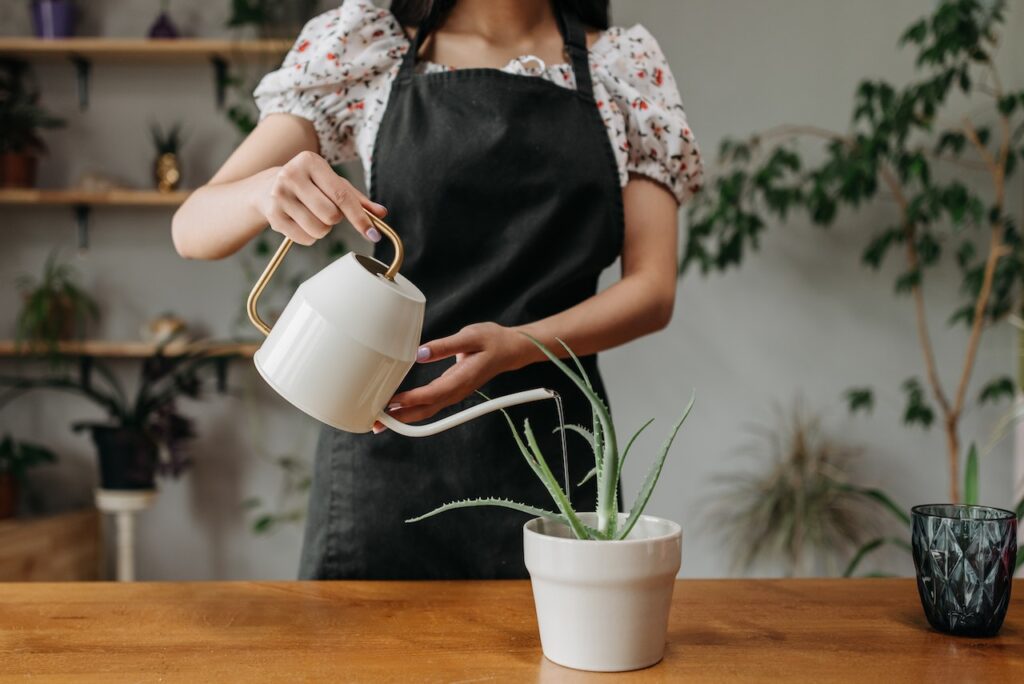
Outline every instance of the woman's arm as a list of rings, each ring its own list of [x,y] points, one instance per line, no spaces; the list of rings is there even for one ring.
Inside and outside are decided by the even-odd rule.
[[[544,356],[522,333],[529,334],[560,355],[566,355],[555,338],[563,340],[579,355],[588,355],[617,346],[665,327],[673,312],[677,282],[677,201],[664,186],[640,176],[633,176],[624,189],[625,232],[622,256],[622,278],[607,289],[562,312],[529,324],[512,328],[492,323],[480,323],[467,326],[454,335],[427,343],[418,351],[419,362],[431,362],[454,356],[457,362],[428,385],[400,393],[393,398],[391,415],[402,421],[411,422],[427,419],[443,408],[460,401],[498,374],[544,360]]]
[[[311,121],[289,114],[274,114],[265,118],[234,152],[207,184],[195,190],[175,213],[172,224],[172,235],[175,247],[181,256],[189,258],[216,259],[233,254],[267,226],[303,245],[310,245],[327,235],[335,224],[346,218],[368,239],[375,242],[381,237],[362,211],[363,207],[382,217],[387,213],[384,207],[371,201],[333,170],[319,154],[318,140]]]

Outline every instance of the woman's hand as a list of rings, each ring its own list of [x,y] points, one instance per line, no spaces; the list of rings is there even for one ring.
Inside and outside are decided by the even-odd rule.
[[[344,218],[371,242],[379,242],[381,235],[364,212],[363,208],[382,218],[388,213],[383,206],[371,201],[344,178],[336,174],[324,158],[312,151],[302,151],[282,166],[269,168],[259,174],[260,180],[251,199],[254,206],[275,231],[302,245],[310,245],[324,237]]]
[[[401,422],[413,422],[428,419],[444,408],[463,400],[490,380],[501,373],[521,367],[529,361],[530,342],[526,337],[514,329],[489,322],[467,326],[454,335],[427,343],[418,350],[417,361],[421,363],[437,361],[455,356],[456,362],[430,384],[396,394],[389,405],[389,414]],[[384,428],[378,422],[373,432],[381,432]]]

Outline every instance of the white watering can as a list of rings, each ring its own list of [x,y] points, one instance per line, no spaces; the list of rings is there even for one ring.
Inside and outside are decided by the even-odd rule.
[[[258,299],[294,242],[285,238],[250,293],[247,302],[248,318],[267,337],[254,355],[255,366],[267,383],[291,404],[320,421],[343,431],[362,433],[370,431],[376,420],[402,436],[420,437],[436,434],[492,411],[557,396],[552,390],[539,388],[496,398],[427,425],[412,426],[398,421],[385,412],[385,408],[415,361],[421,335],[426,298],[416,286],[399,273],[404,254],[402,242],[390,225],[366,211],[372,223],[395,244],[395,256],[389,267],[370,257],[348,252],[300,285],[272,329],[257,313]]]

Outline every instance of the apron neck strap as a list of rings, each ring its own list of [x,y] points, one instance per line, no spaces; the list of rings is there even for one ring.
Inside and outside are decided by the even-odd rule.
[[[562,2],[554,2],[558,25],[563,37],[564,48],[569,58],[575,77],[577,91],[588,97],[592,97],[593,92],[585,30],[578,16]]]
[[[577,91],[591,98],[593,93],[585,31],[577,15],[557,0],[553,3],[559,29],[563,38],[565,50],[569,58],[576,80]],[[403,57],[398,76],[399,81],[408,81],[415,72],[415,65],[418,54],[425,40],[435,27],[425,22],[418,27],[408,49]]]

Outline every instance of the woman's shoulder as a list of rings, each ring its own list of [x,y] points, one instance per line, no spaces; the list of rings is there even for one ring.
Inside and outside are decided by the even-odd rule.
[[[595,66],[618,71],[636,64],[661,65],[667,63],[664,54],[658,42],[646,27],[639,23],[630,27],[613,26],[596,34],[590,49]]]
[[[359,64],[369,67],[385,67],[396,62],[409,45],[404,31],[390,10],[378,7],[370,0],[345,0],[340,5],[313,18],[302,29],[285,61],[286,64],[303,63],[318,61],[337,66]]]

